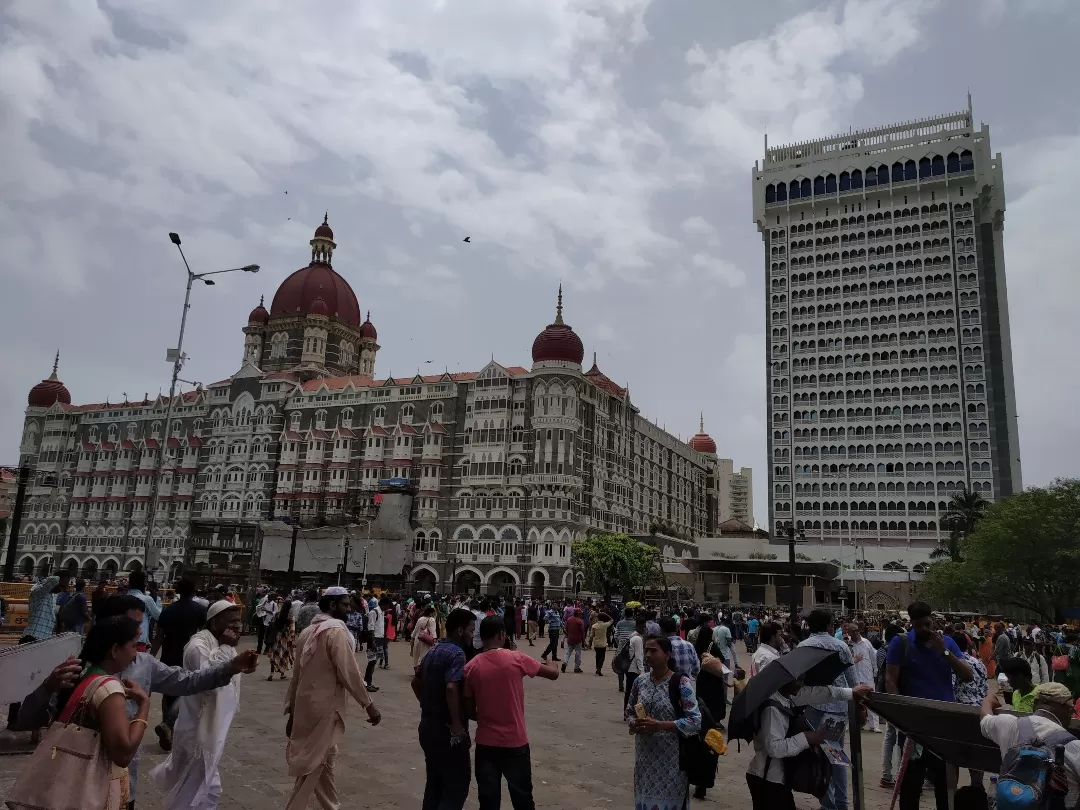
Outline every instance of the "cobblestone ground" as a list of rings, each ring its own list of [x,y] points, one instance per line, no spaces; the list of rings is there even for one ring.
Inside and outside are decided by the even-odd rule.
[[[588,672],[592,652],[586,651],[585,674],[565,673],[555,683],[537,679],[526,683],[526,711],[532,754],[536,806],[553,810],[580,810],[584,808],[632,808],[633,741],[621,719],[621,696],[609,668],[602,678]],[[377,670],[374,683],[381,688],[374,698],[384,720],[376,729],[369,726],[358,706],[351,707],[337,770],[337,783],[344,808],[419,809],[424,786],[424,761],[415,736],[419,709],[409,687],[411,659],[406,642],[390,643],[391,670]],[[265,658],[257,675],[244,677],[239,715],[233,723],[222,766],[223,810],[271,810],[284,807],[293,783],[285,770],[283,701],[286,685],[280,681],[266,682],[267,666]],[[691,800],[695,808],[746,808],[750,804],[744,776],[750,754],[745,744],[739,753],[734,747],[721,759],[716,784],[705,801]],[[867,769],[866,808],[887,809],[890,797],[876,785],[880,772],[882,734],[862,733]],[[0,756],[0,801],[6,796],[25,758],[18,755]],[[160,793],[143,775],[138,786],[137,806],[148,810],[161,808]],[[143,774],[164,758],[154,734],[148,733],[142,749]],[[7,735],[0,749],[24,747],[28,735]],[[796,797],[800,808],[815,808],[818,802],[807,796]],[[160,716],[160,697],[155,695],[151,729]],[[523,649],[539,659],[541,645]],[[466,807],[476,809],[475,788]],[[504,788],[503,807],[511,807]],[[930,793],[923,802],[930,807]]]

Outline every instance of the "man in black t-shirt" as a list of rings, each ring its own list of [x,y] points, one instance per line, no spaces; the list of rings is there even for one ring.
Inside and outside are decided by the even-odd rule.
[[[185,579],[177,583],[175,589],[178,599],[164,608],[157,623],[151,654],[156,656],[159,649],[161,663],[170,666],[182,666],[184,649],[188,642],[206,623],[207,609],[194,599],[195,585],[193,581]],[[177,699],[163,694],[162,699],[163,722],[155,728],[161,748],[166,751],[172,750],[172,730],[179,712],[174,709]]]

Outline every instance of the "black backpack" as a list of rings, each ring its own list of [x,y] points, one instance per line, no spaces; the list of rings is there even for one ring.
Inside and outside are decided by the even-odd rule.
[[[794,792],[808,794],[820,799],[825,796],[829,789],[832,775],[832,764],[819,746],[811,746],[794,756],[783,759],[784,784]],[[774,700],[769,700],[762,706],[762,712],[766,707],[773,706],[789,717],[788,734],[789,738],[804,732],[808,725],[803,717],[801,708],[792,708]],[[766,757],[764,772],[766,779],[771,762],[771,757]]]
[[[687,737],[678,733],[680,771],[688,771],[692,755],[691,746],[706,745],[704,741],[707,732],[716,726],[710,711],[702,701],[698,701],[698,705],[701,716],[701,722],[698,734],[693,737]],[[686,716],[681,704],[680,680],[684,673],[673,672],[668,682],[669,698],[676,720]]]

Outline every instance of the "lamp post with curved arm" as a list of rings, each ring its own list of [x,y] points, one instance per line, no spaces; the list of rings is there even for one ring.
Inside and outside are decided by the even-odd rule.
[[[180,236],[172,231],[168,236],[180,253],[187,273],[187,282],[177,347],[167,351],[167,360],[173,363],[173,368],[165,419],[163,437],[160,444],[157,461],[151,476],[151,498],[148,512],[143,562],[143,570],[151,579],[157,564],[158,552],[153,543],[153,533],[159,496],[160,480],[164,465],[168,443],[171,432],[171,422],[178,379],[184,360],[182,347],[192,287],[195,281],[199,280],[209,287],[216,284],[209,276],[233,272],[257,273],[260,268],[258,264],[251,264],[240,267],[201,273],[193,273],[182,250]]]

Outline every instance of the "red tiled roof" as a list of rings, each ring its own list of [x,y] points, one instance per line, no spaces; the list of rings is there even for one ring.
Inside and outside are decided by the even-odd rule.
[[[82,445],[82,449],[88,451],[92,451],[97,449],[97,446],[93,443],[88,441],[84,441]]]
[[[159,444],[158,440],[151,438],[146,438],[144,442],[145,447],[151,449],[159,449]]]
[[[427,424],[427,428],[431,433],[436,434],[445,434],[446,430],[444,426],[440,423],[432,422]]]
[[[590,369],[584,376],[594,385],[609,394],[621,398],[626,397],[627,389],[620,386],[600,371],[594,359],[593,365]]]
[[[133,441],[125,439],[120,442],[121,449],[128,450],[135,448],[135,444]]]
[[[295,431],[285,431],[283,438],[288,441],[298,442],[303,441],[299,433]]]
[[[348,438],[353,439],[357,438],[357,433],[350,429],[346,428],[338,427],[336,431],[336,435],[343,438]]]
[[[203,442],[202,438],[197,436],[192,435],[188,437],[187,442],[189,446],[197,448],[203,446]]]
[[[369,429],[370,435],[377,437],[385,437],[389,435],[386,429],[380,426],[376,425],[372,425]]]
[[[398,427],[403,435],[419,435],[420,431],[409,424],[402,423],[398,425]]]
[[[329,438],[329,434],[324,430],[320,430],[316,429],[310,431],[310,438],[320,440],[326,440]]]
[[[182,444],[180,440],[174,437],[167,438],[167,447],[172,448],[181,448]]]

